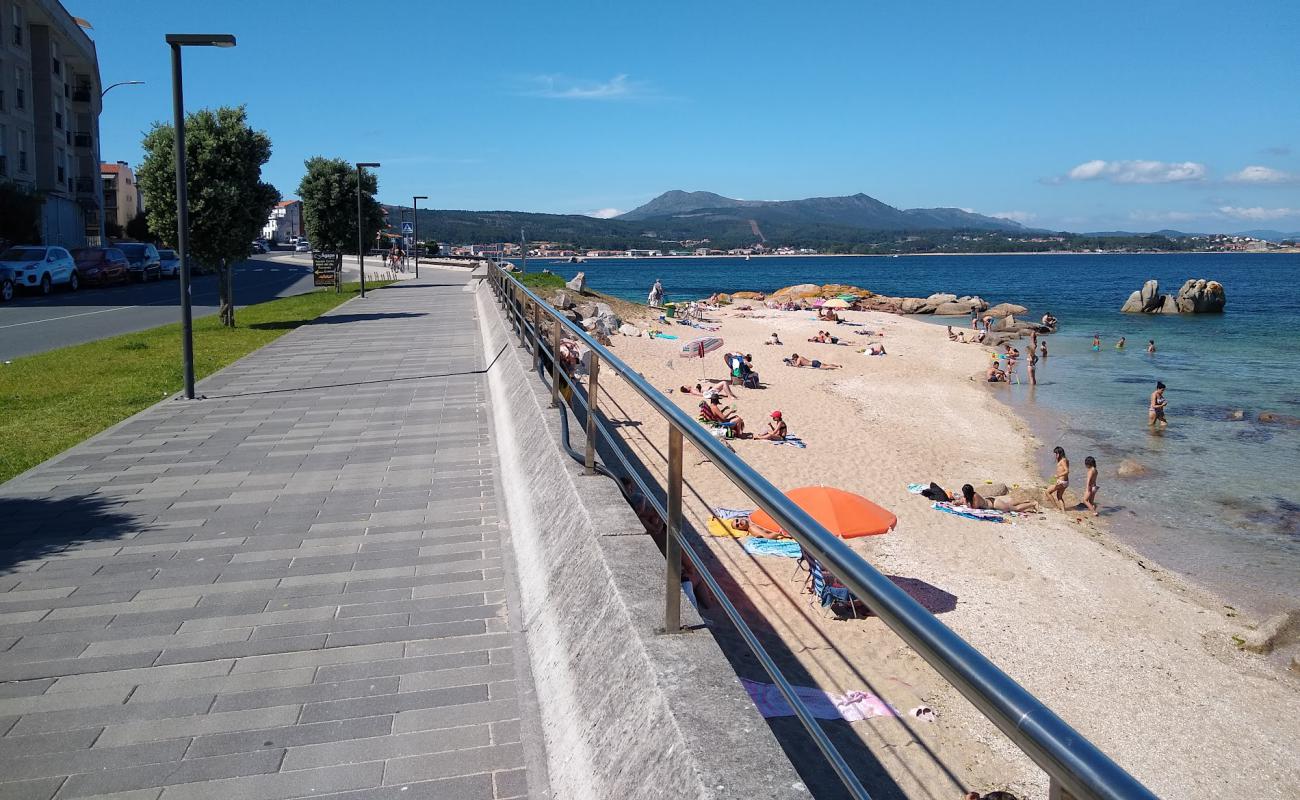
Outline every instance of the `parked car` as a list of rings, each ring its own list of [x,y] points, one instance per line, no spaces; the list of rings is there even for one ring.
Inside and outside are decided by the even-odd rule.
[[[37,290],[44,295],[50,294],[55,285],[67,285],[70,290],[75,291],[81,282],[72,257],[66,249],[56,246],[21,245],[10,247],[0,254],[0,300],[11,300],[18,288]]]
[[[253,254],[263,254],[269,252],[269,247],[263,240],[254,240],[250,246],[250,252]]]
[[[158,251],[160,264],[160,277],[179,277],[180,260],[176,251],[169,249],[162,249]]]
[[[309,241],[305,239],[301,239],[295,244],[294,248],[295,252],[311,252],[311,246]]]
[[[152,275],[154,279],[161,279],[160,255],[154,244],[134,242],[120,242],[115,246],[125,254],[129,264],[129,272],[132,278],[147,282]]]
[[[86,285],[105,285],[117,283],[125,283],[129,281],[128,262],[124,253],[116,247],[83,247],[71,251],[77,273]]]

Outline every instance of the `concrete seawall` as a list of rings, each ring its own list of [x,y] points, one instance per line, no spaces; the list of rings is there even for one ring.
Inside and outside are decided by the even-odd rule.
[[[602,476],[588,476],[559,449],[559,413],[549,408],[549,392],[530,370],[532,356],[518,347],[487,284],[476,290],[478,319],[485,349],[492,420],[501,458],[501,485],[520,584],[522,613],[543,724],[550,780],[556,798],[806,798],[808,793],[763,719],[759,716],[711,634],[705,628],[677,635],[662,635],[664,559],[612,481]]]

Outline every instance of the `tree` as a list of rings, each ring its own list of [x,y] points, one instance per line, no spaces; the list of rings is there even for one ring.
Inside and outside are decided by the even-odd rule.
[[[318,251],[335,253],[336,266],[340,265],[343,253],[356,253],[358,238],[357,187],[357,169],[345,160],[316,156],[305,161],[306,172],[297,190],[303,204],[304,226],[309,240]],[[373,240],[384,224],[382,207],[374,198],[377,188],[377,177],[372,171],[363,172],[361,200],[363,221],[362,238],[367,243]]]
[[[16,183],[4,180],[0,185],[0,239],[18,243],[39,243],[41,239],[41,212],[44,198],[38,193],[30,191]]]
[[[133,216],[128,222],[124,230],[126,235],[130,238],[137,241],[158,243],[161,239],[150,229],[148,218],[145,213],[141,212]]]
[[[189,251],[195,262],[216,268],[219,278],[220,318],[227,327],[234,327],[233,265],[248,255],[250,242],[258,236],[280,194],[275,187],[261,180],[261,169],[271,155],[271,141],[264,131],[254,131],[247,123],[246,109],[242,106],[199,110],[188,115],[185,122],[190,232]],[[142,140],[145,157],[137,172],[138,183],[145,196],[148,227],[173,240],[177,226],[174,157],[174,131],[171,125],[156,123]]]

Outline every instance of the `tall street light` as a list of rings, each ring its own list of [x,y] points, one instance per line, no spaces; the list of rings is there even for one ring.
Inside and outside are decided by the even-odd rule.
[[[107,244],[103,192],[102,171],[102,136],[97,135],[95,140],[96,158],[96,169],[100,171],[96,178],[95,189],[100,208],[99,213],[99,228],[98,233],[100,244]],[[113,83],[101,91],[101,104],[99,114],[103,113],[103,99],[110,90],[119,86],[136,85],[142,85],[146,82],[139,80],[129,80]]]
[[[420,241],[418,233],[418,201],[422,199],[428,199],[428,196],[413,196],[413,217],[414,239],[415,263],[415,277],[419,278],[419,253]]]
[[[167,34],[165,39],[171,50],[174,116],[174,134],[177,210],[177,251],[180,263],[178,270],[182,315],[182,336],[185,395],[187,399],[195,399],[192,323],[188,242],[189,232],[181,48],[187,46],[233,47],[236,43],[235,36],[228,34]]]
[[[377,162],[357,162],[357,202],[358,224],[358,259],[360,279],[360,295],[363,299],[366,295],[364,267],[363,217],[362,212],[362,184],[363,168],[378,168],[382,165]]]

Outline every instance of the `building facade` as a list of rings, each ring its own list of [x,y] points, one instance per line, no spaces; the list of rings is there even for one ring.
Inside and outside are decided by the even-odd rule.
[[[123,231],[134,217],[143,211],[143,198],[138,188],[134,174],[127,162],[119,161],[115,163],[103,163],[99,169],[103,188],[105,221],[114,221]]]
[[[46,244],[74,247],[102,237],[103,199],[98,157],[101,87],[95,45],[75,19],[55,0],[0,0],[0,181],[11,181],[43,195],[42,236]]]
[[[303,226],[302,202],[298,200],[279,201],[272,209],[262,231],[262,237],[272,244],[287,244],[293,239],[306,236]]]

